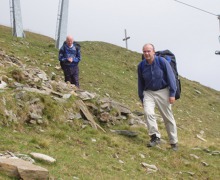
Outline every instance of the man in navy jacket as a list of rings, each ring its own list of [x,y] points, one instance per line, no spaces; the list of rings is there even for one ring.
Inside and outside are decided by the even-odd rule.
[[[175,103],[176,82],[174,74],[170,65],[168,61],[161,57],[155,56],[155,47],[151,44],[145,44],[143,47],[144,60],[141,61],[138,66],[138,91],[139,97],[143,104],[146,121],[148,128],[148,132],[151,138],[150,142],[146,145],[149,147],[155,146],[160,143],[160,139],[161,135],[159,131],[155,115],[155,106],[157,106],[161,114],[164,121],[165,125],[169,138],[170,143],[173,150],[177,150],[177,144],[178,140],[177,135],[177,129],[175,120],[171,108],[171,104]]]
[[[79,69],[78,64],[81,59],[80,47],[78,44],[74,43],[74,40],[72,36],[68,35],[65,42],[63,44],[59,51],[59,58],[60,64],[64,73],[65,78],[65,82],[69,81],[70,83],[76,85],[79,89]]]

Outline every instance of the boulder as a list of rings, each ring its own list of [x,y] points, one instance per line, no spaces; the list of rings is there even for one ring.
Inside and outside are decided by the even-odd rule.
[[[35,165],[30,162],[25,161],[21,159],[7,158],[5,158],[0,159],[0,172],[5,174],[11,177],[14,177],[18,179],[29,180],[41,179],[42,180],[48,180],[49,176],[49,174],[48,170],[39,166]]]
[[[57,161],[53,158],[47,155],[39,153],[38,153],[33,152],[29,154],[34,158],[35,159],[36,159],[48,162],[49,163],[53,163]]]

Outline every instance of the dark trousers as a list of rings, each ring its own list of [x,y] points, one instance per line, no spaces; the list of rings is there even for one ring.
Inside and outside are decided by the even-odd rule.
[[[69,81],[70,83],[76,85],[78,88],[79,86],[79,69],[78,65],[72,67],[70,66],[64,66],[66,65],[62,66],[63,72],[64,72],[65,82]]]

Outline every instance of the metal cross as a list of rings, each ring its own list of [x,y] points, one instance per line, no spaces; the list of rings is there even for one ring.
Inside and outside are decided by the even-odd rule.
[[[126,42],[126,49],[128,49],[128,47],[127,40],[131,38],[129,37],[127,37],[127,33],[125,28],[125,38],[122,40]]]

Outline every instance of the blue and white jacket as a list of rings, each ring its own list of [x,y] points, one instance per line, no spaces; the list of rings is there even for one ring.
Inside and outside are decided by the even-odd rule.
[[[74,67],[72,66],[77,66],[78,64],[81,59],[81,55],[80,48],[75,44],[77,43],[72,43],[74,44],[70,47],[69,48],[67,44],[66,43],[65,41],[59,51],[59,59],[61,66],[69,66]],[[70,62],[66,59],[70,58],[71,57],[73,58],[73,62]]]

